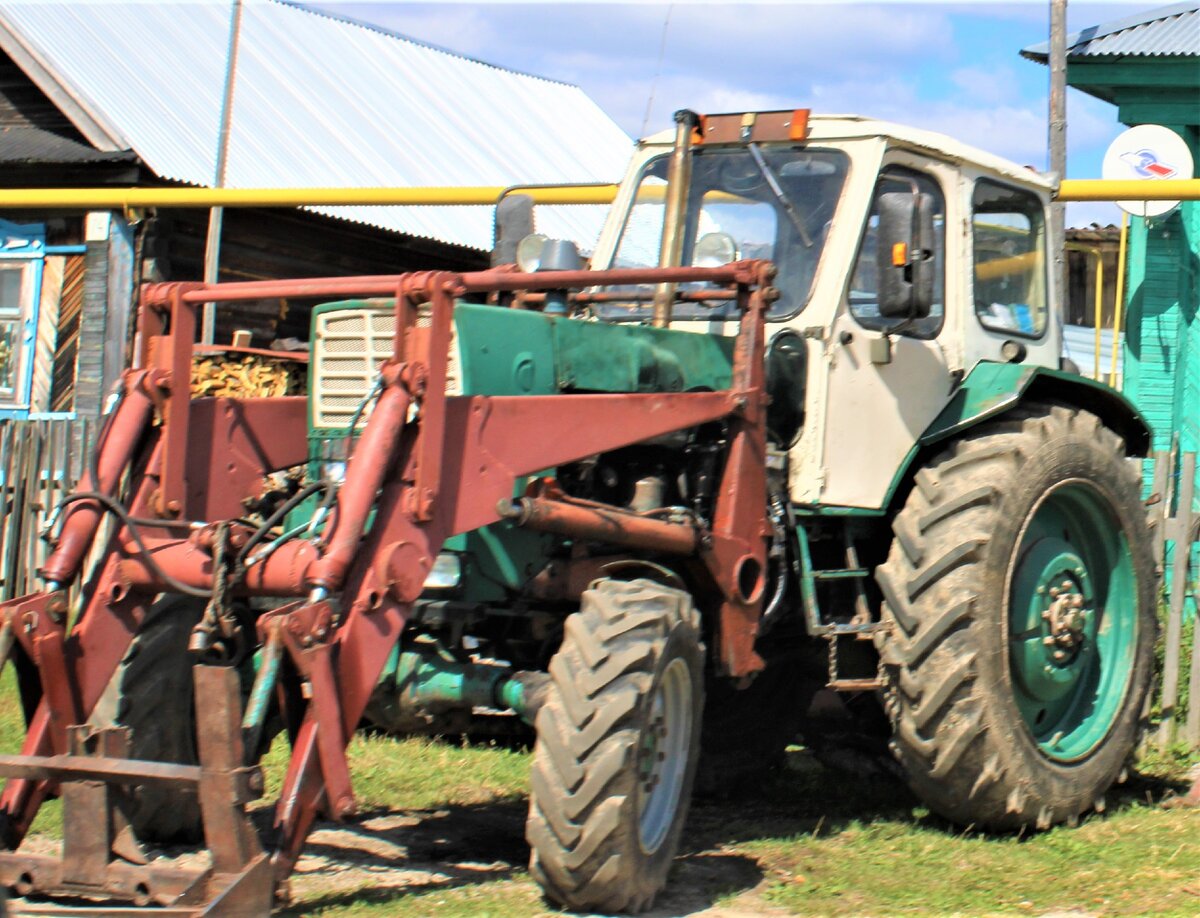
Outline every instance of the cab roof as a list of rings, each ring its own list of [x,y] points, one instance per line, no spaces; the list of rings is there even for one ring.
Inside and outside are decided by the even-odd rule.
[[[808,142],[879,138],[889,142],[893,145],[914,150],[948,162],[974,165],[1016,181],[1053,192],[1057,183],[1053,177],[956,140],[940,133],[852,114],[824,114],[812,113],[808,119]],[[640,141],[643,146],[671,145],[674,140],[675,130],[667,130],[650,136]]]

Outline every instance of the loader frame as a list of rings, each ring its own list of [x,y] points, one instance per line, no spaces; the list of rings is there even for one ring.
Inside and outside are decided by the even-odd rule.
[[[0,798],[0,882],[23,894],[80,896],[166,905],[175,914],[263,914],[283,891],[315,817],[346,818],[356,810],[345,750],[445,539],[504,518],[544,531],[687,558],[691,581],[705,586],[696,602],[707,614],[713,670],[731,677],[747,677],[764,665],[754,651],[767,559],[764,321],[775,270],[768,262],[746,261],[723,267],[526,273],[505,270],[217,284],[172,283],[146,286],[141,293],[134,369],[127,370],[88,471],[57,515],[53,551],[40,572],[47,589],[0,605],[0,660],[14,659],[29,727],[20,755],[0,757],[0,773],[9,779]],[[394,297],[397,317],[392,353],[380,370],[379,394],[333,502],[333,516],[321,540],[288,540],[255,565],[238,554],[255,532],[240,520],[268,474],[307,461],[305,398],[192,399],[190,379],[198,311],[205,303],[342,296]],[[735,299],[741,315],[729,390],[676,393],[451,396],[445,392],[454,303],[465,295],[536,304],[538,291],[569,290],[574,310],[619,294],[603,287],[708,283],[703,297]],[[258,616],[252,641],[264,658],[244,712],[236,672],[228,665],[195,666],[199,767],[130,760],[126,729],[88,721],[157,594],[176,592],[205,597],[219,627],[223,605],[235,596],[278,596],[292,601]],[[569,497],[543,479],[520,502],[512,499],[518,478],[711,421],[725,424],[727,445],[709,525],[674,521]],[[143,864],[122,812],[124,788],[153,783],[198,788],[211,868],[189,873]],[[273,843],[264,851],[243,809],[262,789],[262,775],[249,757],[272,696],[295,726],[291,756],[275,813]],[[16,850],[44,799],[61,793],[67,828],[62,859],[29,857]],[[79,578],[90,552],[100,557],[82,583],[78,609],[68,608],[67,588]],[[106,545],[94,547],[105,513],[117,518]]]

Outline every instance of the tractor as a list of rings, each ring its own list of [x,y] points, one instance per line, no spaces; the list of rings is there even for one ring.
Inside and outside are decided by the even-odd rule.
[[[485,271],[148,286],[141,291],[135,364],[124,375],[86,475],[49,520],[42,591],[0,605],[0,652],[15,663],[29,727],[21,754],[2,757],[0,882],[18,893],[159,904],[197,915],[265,914],[280,897],[316,817],[343,820],[356,811],[345,746],[361,725],[400,734],[528,736],[534,747],[527,832],[531,872],[551,902],[580,911],[641,912],[665,886],[696,782],[715,789],[749,781],[797,741],[832,761],[848,746],[889,756],[928,808],[960,824],[1003,831],[1073,823],[1103,803],[1136,746],[1153,667],[1157,579],[1140,487],[1150,430],[1128,400],[1061,365],[1061,311],[1047,243],[1052,179],[930,132],[805,110],[676,117],[675,129],[639,143],[599,240],[586,263],[575,244],[534,234],[531,202],[513,196],[498,207],[496,267]],[[272,298],[314,301],[308,396],[195,399],[188,386],[200,306]],[[258,838],[245,807],[264,791],[259,758],[280,733],[292,747],[269,841]],[[58,858],[18,850],[38,808],[53,793],[64,798],[64,850]],[[147,857],[147,845],[202,838],[212,862],[187,868]]]

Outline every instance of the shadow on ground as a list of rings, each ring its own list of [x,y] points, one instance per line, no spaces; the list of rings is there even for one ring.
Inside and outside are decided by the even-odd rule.
[[[670,886],[650,915],[662,918],[702,912],[721,899],[754,889],[765,881],[764,869],[754,858],[728,849],[740,843],[762,839],[834,836],[850,826],[884,821],[916,824],[958,835],[963,830],[927,812],[899,779],[883,768],[862,774],[829,770],[803,751],[791,751],[782,767],[764,778],[729,782],[720,798],[705,797],[695,800]],[[528,865],[528,849],[524,839],[525,801],[511,800],[487,804],[445,807],[434,810],[375,811],[344,825],[318,824],[292,884],[300,903],[283,914],[298,915],[349,904],[400,902],[403,898],[523,876]],[[1189,786],[1181,781],[1136,774],[1109,794],[1109,812],[1184,794]]]

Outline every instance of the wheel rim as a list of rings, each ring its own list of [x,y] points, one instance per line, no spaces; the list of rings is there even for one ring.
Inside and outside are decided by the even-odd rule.
[[[1042,753],[1052,760],[1067,762],[1086,757],[1104,741],[1117,719],[1127,694],[1138,635],[1138,591],[1129,544],[1107,498],[1095,486],[1083,481],[1065,481],[1045,494],[1027,520],[1014,557],[1009,600],[1009,647],[1014,699],[1026,725]]]
[[[661,846],[674,821],[686,776],[693,723],[691,675],[685,661],[677,658],[671,661],[664,671],[652,698],[650,716],[639,743],[637,769],[637,798],[639,821],[639,843],[644,852],[651,855]]]

